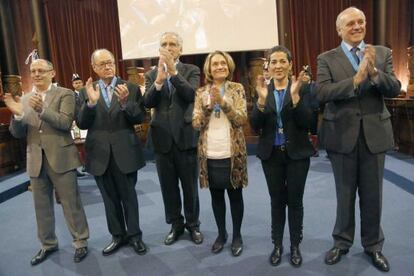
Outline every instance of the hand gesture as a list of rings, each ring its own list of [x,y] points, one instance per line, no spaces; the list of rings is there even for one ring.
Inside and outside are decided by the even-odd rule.
[[[167,67],[167,71],[169,75],[175,75],[176,73],[175,62],[174,58],[168,50],[163,48],[161,48],[159,49],[160,53],[160,59],[162,56]]]
[[[165,57],[162,55],[160,55],[157,68],[157,76],[155,82],[160,85],[164,83],[168,76],[168,74],[166,70],[166,66]]]
[[[359,66],[359,68],[356,74],[353,78],[354,85],[357,86],[361,84],[368,76],[368,59],[365,58],[364,57]]]
[[[100,85],[96,84],[95,89],[93,88],[92,79],[93,78],[89,77],[85,85],[86,90],[88,97],[88,102],[93,105],[97,103],[100,97],[100,91],[99,86]]]
[[[43,103],[42,96],[38,93],[36,93],[30,97],[29,100],[29,106],[31,106],[37,113],[41,113],[43,110]]]
[[[292,82],[290,90],[292,102],[295,105],[299,102],[300,98],[300,93],[299,95],[300,89],[304,81],[305,79],[306,81],[306,75],[304,71],[301,71],[298,77],[292,76],[291,82]]]
[[[369,76],[373,77],[377,74],[377,70],[375,68],[375,64],[376,52],[375,48],[371,45],[367,44],[365,48],[364,57],[367,61],[367,68]]]
[[[23,105],[22,105],[20,97],[16,95],[16,96],[13,97],[10,93],[5,93],[3,99],[7,107],[14,115],[21,116],[23,113]]]
[[[220,92],[219,88],[214,85],[212,85],[210,89],[210,93],[211,105],[213,105],[217,104],[221,105],[222,101],[223,100],[221,95]]]
[[[260,105],[264,105],[268,94],[268,90],[265,78],[261,75],[258,75],[256,81],[256,86],[255,88],[259,98],[258,97],[258,102]]]
[[[115,87],[115,91],[114,92],[115,94],[118,98],[119,103],[123,106],[126,105],[128,98],[129,92],[128,88],[126,84],[120,84]]]

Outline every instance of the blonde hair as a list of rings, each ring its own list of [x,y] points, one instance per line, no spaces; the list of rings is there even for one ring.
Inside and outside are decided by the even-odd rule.
[[[231,56],[227,53],[222,51],[214,51],[207,56],[203,67],[203,71],[205,76],[205,79],[207,83],[211,83],[213,82],[213,78],[211,72],[211,59],[216,55],[221,55],[226,61],[228,67],[229,73],[227,77],[226,76],[226,80],[232,80],[233,74],[235,70],[235,65],[234,61]]]

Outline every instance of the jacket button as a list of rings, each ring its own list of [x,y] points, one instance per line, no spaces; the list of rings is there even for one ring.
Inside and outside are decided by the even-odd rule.
[[[362,115],[360,114],[362,113],[358,112],[356,114],[358,117]]]

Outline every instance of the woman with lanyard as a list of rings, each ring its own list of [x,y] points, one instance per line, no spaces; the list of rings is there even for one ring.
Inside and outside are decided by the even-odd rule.
[[[201,188],[209,188],[212,200],[212,207],[218,230],[218,236],[212,247],[212,253],[219,253],[223,248],[228,236],[225,223],[226,207],[224,194],[226,189],[229,198],[233,225],[233,234],[231,248],[233,256],[238,256],[242,253],[243,245],[241,234],[241,227],[244,209],[242,193],[242,188],[247,186],[247,165],[246,146],[242,127],[247,120],[247,115],[245,93],[243,86],[239,83],[231,81],[235,66],[234,62],[230,55],[221,51],[215,51],[207,56],[204,66],[204,73],[207,84],[197,90],[192,122],[194,128],[200,130],[200,136],[198,144],[198,156],[200,172],[199,178]]]
[[[299,245],[302,239],[303,221],[303,197],[305,184],[310,162],[310,157],[315,152],[308,138],[309,123],[312,111],[309,106],[310,93],[308,84],[304,83],[305,71],[300,72],[298,79],[290,76],[292,65],[291,52],[283,46],[276,46],[269,50],[269,64],[268,68],[273,80],[267,85],[263,77],[258,75],[256,90],[259,98],[253,108],[251,120],[252,126],[260,135],[257,151],[257,155],[261,160],[271,200],[271,213],[272,239],[275,247],[270,256],[270,263],[275,266],[280,264],[283,251],[283,234],[286,218],[286,206],[288,210],[288,218],[290,237],[290,261],[293,266],[300,267],[302,260]]]

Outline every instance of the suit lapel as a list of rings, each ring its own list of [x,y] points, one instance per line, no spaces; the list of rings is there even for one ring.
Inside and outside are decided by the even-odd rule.
[[[268,86],[268,93],[266,103],[269,109],[273,111],[275,113],[277,113],[276,106],[276,104],[274,96],[274,86],[273,79]]]
[[[119,104],[117,104],[118,100],[118,99],[115,93],[115,89],[113,93],[109,109],[109,112],[111,112],[115,109],[117,108],[115,107],[119,107]],[[118,77],[117,78],[117,83],[116,81],[115,88],[118,84],[122,84],[125,83],[123,80]]]
[[[291,85],[292,83],[290,79],[285,93],[285,95],[283,101],[282,111],[284,110],[287,105],[291,103],[292,99],[291,98],[291,92],[290,94],[291,89]]]
[[[348,58],[343,51],[342,47],[340,46],[335,49],[336,53],[335,58],[337,60],[337,64],[339,64],[343,69],[348,77],[350,77],[354,76],[356,72],[352,66]]]
[[[53,85],[52,85],[50,90],[46,92],[44,101],[43,103],[45,107],[48,107],[52,102],[57,95],[56,87]]]

